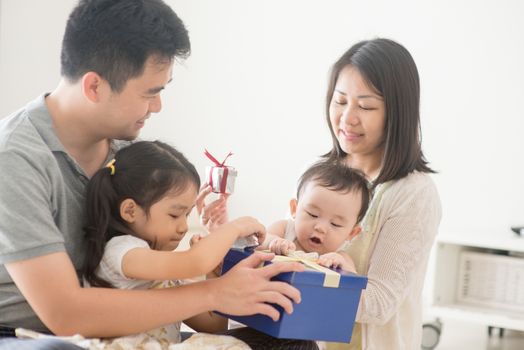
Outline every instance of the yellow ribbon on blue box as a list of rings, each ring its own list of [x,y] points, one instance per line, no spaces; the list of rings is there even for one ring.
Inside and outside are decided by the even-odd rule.
[[[338,288],[340,283],[340,274],[335,271],[320,265],[315,261],[319,258],[317,253],[311,254],[313,253],[295,252],[290,252],[287,256],[281,255],[277,255],[271,260],[274,262],[298,262],[302,263],[311,269],[324,273],[324,277],[323,286],[331,288]]]

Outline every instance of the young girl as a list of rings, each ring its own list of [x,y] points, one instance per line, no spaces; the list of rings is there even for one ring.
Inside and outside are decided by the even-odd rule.
[[[314,164],[301,176],[297,191],[297,198],[290,201],[291,220],[281,220],[268,227],[268,234],[264,242],[258,249],[268,249],[277,254],[287,254],[296,250],[319,254],[318,264],[328,267],[337,267],[348,271],[355,272],[355,265],[349,256],[340,250],[346,242],[350,240],[360,232],[359,222],[363,217],[368,207],[369,199],[369,192],[366,181],[360,173],[340,163],[328,161],[321,161]]]
[[[237,219],[218,227],[208,236],[199,240],[188,251],[174,252],[188,230],[187,218],[195,205],[200,182],[198,174],[193,165],[179,152],[165,143],[141,141],[119,150],[112,161],[93,176],[87,187],[87,206],[88,222],[85,230],[88,249],[82,272],[85,282],[91,286],[127,289],[146,289],[171,287],[180,284],[178,280],[207,274],[219,264],[235,239],[255,233],[262,239],[266,230],[257,220],[247,217]],[[205,313],[184,321],[191,327],[199,331],[215,332],[227,329],[227,320],[211,313]],[[171,343],[180,341],[179,323],[148,332],[154,337]]]

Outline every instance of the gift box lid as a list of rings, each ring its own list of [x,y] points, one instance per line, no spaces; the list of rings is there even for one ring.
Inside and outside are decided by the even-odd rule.
[[[324,274],[321,272],[305,268],[307,269],[301,273],[293,272],[287,272],[281,273],[273,278],[274,279],[286,282],[295,285],[299,284],[306,285],[313,285],[322,286],[324,282]],[[339,269],[331,269],[340,274],[340,279],[338,288],[355,289],[361,290],[366,288],[367,284],[367,278],[356,274]],[[230,249],[225,258],[226,260],[230,260],[235,264],[253,253],[253,251],[248,249],[243,250],[237,249]],[[265,265],[272,263],[270,262],[266,262]]]

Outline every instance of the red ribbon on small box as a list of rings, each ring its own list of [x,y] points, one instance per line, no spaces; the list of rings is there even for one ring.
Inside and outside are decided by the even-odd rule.
[[[216,167],[221,168],[223,168],[223,174],[221,180],[220,186],[220,190],[221,194],[226,192],[226,188],[228,175],[228,168],[225,164],[226,160],[234,153],[230,152],[228,154],[222,162],[219,162],[213,155],[212,156],[206,148],[204,154],[214,163]],[[209,175],[208,183],[212,188],[213,186],[213,181],[212,170]]]

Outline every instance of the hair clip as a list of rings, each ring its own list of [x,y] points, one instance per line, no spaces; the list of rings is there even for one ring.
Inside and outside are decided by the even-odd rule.
[[[109,161],[105,167],[110,168],[111,170],[111,171],[110,175],[114,175],[115,173],[115,169],[116,171],[114,164],[116,160],[115,159],[111,159],[113,160]]]

